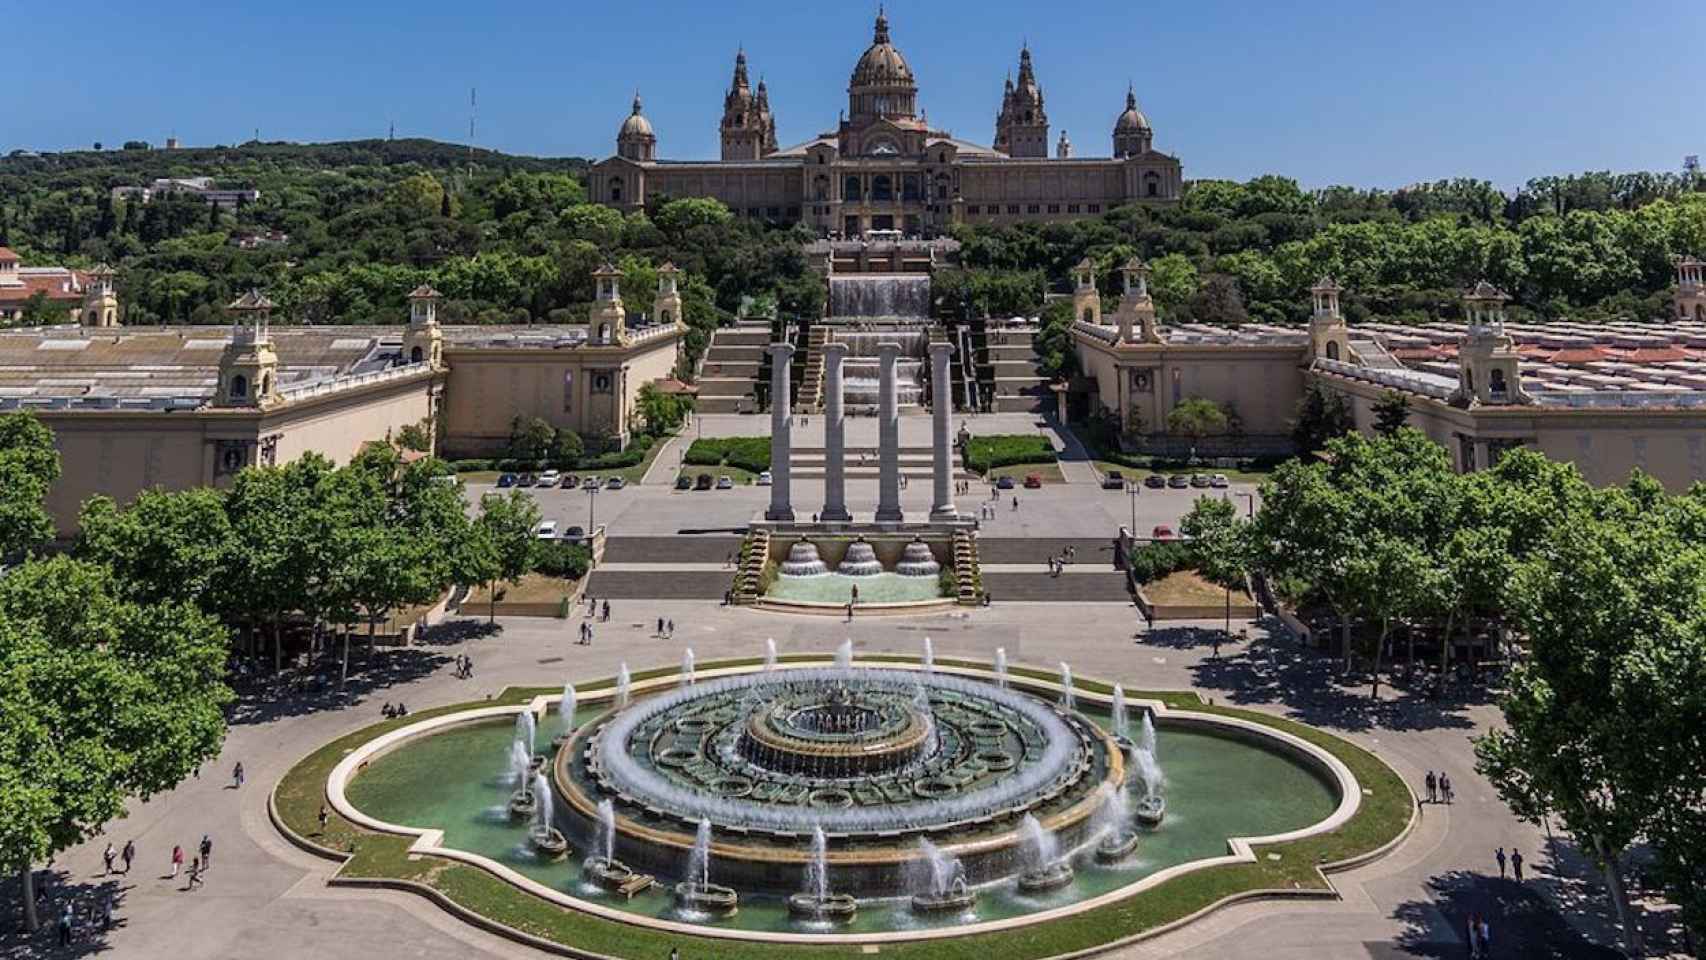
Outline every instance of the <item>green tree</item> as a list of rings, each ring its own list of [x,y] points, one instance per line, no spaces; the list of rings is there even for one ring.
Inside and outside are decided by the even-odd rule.
[[[141,604],[115,598],[105,568],[64,557],[27,561],[0,579],[0,714],[7,718],[0,726],[0,855],[19,872],[26,929],[37,928],[32,865],[93,836],[134,797],[145,799],[172,787],[219,751],[225,731],[223,708],[231,696],[221,680],[225,653],[225,631],[214,619],[184,602]]]
[[[33,551],[54,536],[54,524],[44,505],[46,494],[60,476],[60,460],[51,430],[30,412],[0,413],[0,564]]]
[[[215,591],[226,584],[226,570],[234,545],[223,493],[212,488],[198,488],[179,492],[143,491],[129,507],[121,508],[112,499],[99,495],[85,502],[81,510],[76,557],[103,565],[113,573],[113,591],[122,598],[148,604],[181,599],[212,613],[220,609]]]
[[[1206,436],[1224,433],[1228,426],[1228,416],[1221,406],[1205,398],[1194,397],[1186,399],[1169,411],[1166,420],[1169,432],[1190,437],[1194,444]]]
[[[540,511],[533,498],[520,491],[511,490],[508,496],[490,492],[482,497],[480,515],[474,524],[480,531],[477,538],[482,553],[489,544],[491,563],[483,556],[470,558],[468,568],[488,571],[487,587],[492,600],[488,621],[495,621],[496,581],[516,582],[534,568],[537,540],[534,534],[540,520]],[[479,567],[474,560],[484,562]]]
[[[555,430],[550,423],[539,417],[516,417],[512,422],[507,454],[513,459],[527,461],[540,461],[548,457],[555,437]]]
[[[1190,302],[1192,315],[1196,321],[1234,328],[1250,321],[1237,279],[1224,273],[1208,274]]]
[[[1375,420],[1374,429],[1377,434],[1388,437],[1394,436],[1398,431],[1407,425],[1410,411],[1409,400],[1405,394],[1396,390],[1386,390],[1372,406],[1372,411]]]
[[[1301,453],[1307,454],[1322,450],[1329,440],[1354,430],[1354,423],[1348,406],[1342,394],[1312,379],[1300,401],[1292,432],[1293,443]]]
[[[693,409],[691,398],[680,394],[665,393],[657,389],[653,383],[642,384],[637,396],[637,410],[646,431],[654,436],[662,436],[678,427]]]
[[[1236,505],[1229,500],[1200,496],[1180,522],[1180,533],[1188,539],[1196,568],[1208,579],[1222,585],[1225,591],[1225,634],[1230,638],[1230,599],[1234,585],[1241,584],[1249,568],[1251,559],[1251,542],[1247,525],[1239,520]]]

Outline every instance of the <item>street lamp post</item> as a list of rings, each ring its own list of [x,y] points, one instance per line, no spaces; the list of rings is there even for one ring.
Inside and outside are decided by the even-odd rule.
[[[1133,484],[1128,484],[1128,490],[1131,512],[1130,533],[1135,543],[1137,529],[1136,518],[1136,503],[1140,488]]]
[[[596,495],[599,489],[595,479],[594,485],[586,487],[589,497],[589,520],[587,534],[589,544],[591,543],[596,531],[595,514],[595,509]]]
[[[1254,511],[1254,492],[1235,492],[1235,496],[1247,499],[1247,514],[1250,519],[1253,519]]]

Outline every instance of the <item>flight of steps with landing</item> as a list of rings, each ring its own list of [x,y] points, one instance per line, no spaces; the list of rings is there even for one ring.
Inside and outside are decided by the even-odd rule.
[[[1035,351],[1033,331],[990,330],[987,335],[987,351],[989,366],[993,372],[995,412],[1037,412],[1045,409],[1043,404],[1051,395],[1046,379],[1039,370],[1041,359]]]
[[[803,374],[796,393],[798,409],[803,412],[821,412],[823,408],[824,347],[830,342],[831,331],[821,324],[810,328]]]
[[[764,360],[764,352],[772,337],[768,322],[719,328],[714,332],[699,373],[697,410],[702,413],[733,413],[754,409],[755,386]]]
[[[846,450],[845,460],[846,478],[850,480],[878,480],[880,474],[878,449],[873,446],[848,446]],[[899,451],[899,465],[901,474],[910,482],[929,482],[933,475],[933,451],[928,447],[902,447]],[[790,458],[791,476],[795,479],[822,480],[826,474],[826,451],[822,447],[808,448],[795,447]],[[966,471],[956,448],[952,455],[953,477],[960,480],[976,479],[975,475]]]

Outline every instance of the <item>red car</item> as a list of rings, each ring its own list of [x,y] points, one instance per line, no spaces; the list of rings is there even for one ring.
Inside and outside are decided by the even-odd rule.
[[[1176,539],[1176,535],[1170,526],[1164,524],[1155,526],[1152,530],[1152,539],[1157,540],[1167,540]]]
[[[1032,473],[1025,476],[1023,483],[1024,487],[1028,489],[1039,489],[1043,486],[1040,474]]]

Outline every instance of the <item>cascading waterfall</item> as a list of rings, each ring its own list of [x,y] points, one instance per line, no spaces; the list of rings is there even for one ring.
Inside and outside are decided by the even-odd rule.
[[[766,638],[765,645],[764,672],[770,672],[775,669],[777,661],[777,650],[775,642],[773,638]]]
[[[1058,847],[1056,839],[1052,833],[1044,829],[1034,815],[1026,814],[1021,825],[1021,833],[1025,841],[1025,848],[1027,856],[1026,867],[1030,870],[1041,870],[1058,859]]]
[[[899,406],[915,406],[921,402],[923,392],[922,381],[925,364],[926,334],[920,330],[886,330],[882,331],[838,332],[835,339],[849,346],[848,356],[843,362],[844,403],[850,407],[877,407],[880,403],[880,343],[891,342],[900,345],[900,354],[896,364],[896,391]]]
[[[693,649],[689,647],[684,650],[681,663],[681,672],[680,686],[691,686],[695,681],[695,657]]]
[[[597,844],[600,855],[607,860],[614,859],[615,815],[611,799],[600,800],[597,810],[598,828]]]
[[[1112,727],[1115,734],[1121,736],[1129,736],[1129,723],[1128,710],[1122,685],[1116,683],[1113,688],[1112,711]]]
[[[516,716],[516,741],[523,745],[530,757],[535,751],[536,729],[537,721],[531,711],[524,709]]]
[[[930,315],[931,282],[929,274],[856,274],[852,275],[834,275],[829,278],[829,314],[832,319],[851,320],[901,319],[906,320],[924,320]]]
[[[620,664],[617,677],[616,698],[616,707],[620,709],[629,706],[631,699],[631,679],[628,666],[625,661]]]
[[[1070,711],[1075,709],[1075,697],[1071,670],[1069,665],[1065,661],[1059,663],[1059,681],[1062,688],[1060,703],[1064,709]]]
[[[997,677],[997,685],[1004,690],[1008,685],[1008,673],[1006,652],[1004,647],[998,647],[995,656],[995,670]]]

